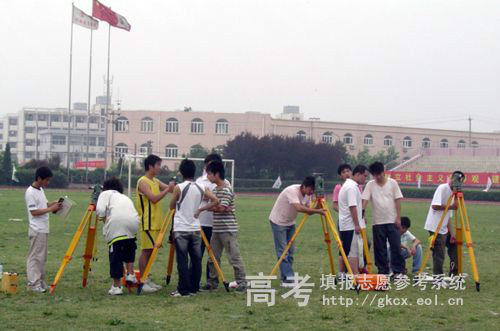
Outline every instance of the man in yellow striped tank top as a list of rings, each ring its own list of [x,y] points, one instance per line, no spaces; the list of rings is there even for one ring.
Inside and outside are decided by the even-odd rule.
[[[142,275],[153,250],[155,241],[160,230],[164,215],[161,201],[168,193],[173,191],[175,183],[167,185],[155,177],[161,172],[161,159],[155,155],[150,155],[144,160],[145,175],[140,178],[137,183],[137,189],[136,194],[137,198],[136,205],[140,221],[140,230],[141,254],[139,260],[139,268]],[[162,287],[147,279],[144,285],[142,291],[147,293],[159,290]]]

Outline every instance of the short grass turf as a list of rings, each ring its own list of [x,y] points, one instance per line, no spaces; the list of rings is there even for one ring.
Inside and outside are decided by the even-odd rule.
[[[0,294],[0,325],[2,330],[252,330],[330,330],[334,329],[353,330],[489,330],[498,329],[500,318],[500,286],[497,279],[500,261],[500,207],[496,205],[470,204],[468,208],[481,280],[481,292],[476,292],[472,279],[467,279],[465,291],[420,289],[411,287],[385,292],[362,292],[320,289],[321,275],[329,273],[328,257],[318,216],[311,217],[297,239],[294,265],[295,271],[302,275],[308,274],[315,285],[307,307],[299,307],[294,296],[284,299],[280,296],[286,292],[276,280],[272,285],[276,290],[276,304],[270,307],[262,303],[255,303],[248,307],[246,294],[227,293],[222,289],[185,298],[171,298],[168,293],[175,290],[177,275],[175,270],[170,284],[157,293],[138,296],[132,293],[113,298],[106,293],[110,285],[107,249],[99,228],[97,261],[93,263],[88,286],[82,289],[81,283],[84,239],[82,239],[54,294],[39,294],[26,291],[25,263],[29,243],[27,235],[27,214],[24,201],[24,190],[0,190],[0,262],[5,270],[19,273],[19,290],[17,295]],[[276,260],[268,217],[275,197],[260,197],[238,196],[237,201],[237,216],[240,226],[239,241],[247,275],[269,274]],[[65,222],[52,216],[46,279],[51,283],[72,237],[88,203],[90,192],[75,192],[47,190],[49,201],[68,194],[78,204]],[[403,213],[413,221],[411,231],[425,243],[427,236],[423,226],[429,202],[403,202]],[[152,270],[153,280],[163,285],[166,270],[167,250],[163,247]],[[392,302],[382,307],[386,297],[393,299],[407,298],[409,305],[401,306]],[[234,277],[227,261],[223,256],[222,264],[225,275],[230,280]],[[337,298],[337,305],[323,305],[323,296]],[[350,308],[338,302],[340,297],[353,299],[353,304]],[[448,299],[463,299],[463,305],[449,305]],[[433,301],[430,305],[416,305],[419,298]],[[468,257],[465,253],[465,272],[471,274]],[[335,257],[338,251],[334,246]]]

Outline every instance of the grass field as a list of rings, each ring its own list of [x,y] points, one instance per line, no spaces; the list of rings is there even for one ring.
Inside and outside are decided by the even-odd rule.
[[[87,289],[81,287],[82,254],[83,240],[78,248],[54,294],[37,294],[26,291],[25,262],[28,247],[27,220],[23,190],[1,190],[0,195],[0,261],[5,271],[14,271],[20,274],[18,295],[0,294],[0,325],[2,330],[247,330],[330,330],[334,329],[353,330],[498,330],[500,323],[500,285],[497,279],[500,262],[500,205],[468,205],[481,281],[481,293],[476,293],[472,280],[468,278],[466,291],[419,289],[410,287],[400,291],[378,292],[375,304],[386,295],[390,298],[407,298],[411,306],[388,305],[384,307],[368,306],[376,292],[323,291],[319,288],[321,274],[329,274],[328,262],[318,217],[311,218],[298,239],[294,265],[297,273],[310,275],[315,285],[308,306],[301,309],[293,297],[284,299],[280,296],[286,292],[274,283],[276,290],[276,306],[270,307],[261,303],[247,307],[245,294],[226,293],[223,289],[186,298],[170,298],[169,293],[175,289],[177,277],[175,272],[172,283],[158,293],[140,296],[130,295],[111,297],[106,294],[109,287],[107,252],[100,230],[98,245],[98,261],[94,263]],[[273,197],[242,197],[237,198],[237,215],[240,226],[240,247],[248,276],[261,272],[269,273],[275,261],[273,241],[267,218],[273,203]],[[79,204],[64,223],[52,216],[47,269],[48,283],[52,281],[88,201],[89,194],[70,192],[69,196]],[[423,224],[428,207],[428,202],[404,202],[403,213],[413,220],[412,232],[424,242],[426,237]],[[152,273],[154,281],[163,284],[167,255],[164,248],[160,253]],[[352,307],[323,305],[322,295],[355,299]],[[443,305],[417,306],[417,298],[430,298],[434,302],[435,294]],[[447,303],[448,298],[463,298],[463,306],[452,306]],[[223,269],[228,279],[232,279],[232,272],[223,256]],[[56,190],[47,190],[48,199],[55,199],[62,194]],[[465,254],[466,270],[470,275],[468,258]],[[10,221],[9,218],[20,218],[22,222]],[[361,306],[367,295],[366,305]]]

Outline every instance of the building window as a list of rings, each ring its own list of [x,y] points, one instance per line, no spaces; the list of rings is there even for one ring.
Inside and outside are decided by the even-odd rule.
[[[322,142],[328,144],[332,144],[333,142],[333,136],[332,132],[325,132],[322,136]]]
[[[460,148],[466,148],[466,142],[463,140],[459,140],[457,144],[457,147]]]
[[[153,130],[153,121],[150,117],[146,117],[141,120],[141,132],[152,132]]]
[[[119,144],[115,145],[115,158],[121,158],[126,154],[128,154],[128,147],[126,144],[122,143],[117,143]]]
[[[476,141],[472,141],[471,143],[471,147],[474,148],[478,148],[479,147],[479,143]]]
[[[52,138],[52,144],[55,145],[65,145],[66,143],[66,136],[64,136],[54,135]]]
[[[34,153],[32,152],[25,152],[25,158],[26,160],[33,159],[34,157]]]
[[[34,114],[32,113],[27,113],[25,117],[25,121],[33,121],[34,119]]]
[[[353,138],[352,134],[348,133],[346,133],[343,138],[343,143],[347,145],[352,145],[353,143]]]
[[[52,115],[50,119],[51,123],[54,122],[60,122],[61,120],[61,116],[59,115]]]
[[[139,154],[142,155],[147,155],[151,154],[150,151],[151,149],[152,151],[152,146],[150,144],[146,143],[145,143],[141,145],[139,149]]]
[[[76,123],[86,123],[86,117],[84,116],[76,116]]]
[[[96,146],[97,144],[97,137],[93,136],[90,136],[88,140],[89,141],[88,145],[89,143],[89,146]]]
[[[411,148],[412,146],[412,141],[411,137],[408,137],[408,136],[403,139],[403,147],[406,148]]]
[[[442,139],[440,142],[440,148],[448,148],[448,140],[446,139]]]
[[[424,138],[422,141],[422,148],[430,148],[431,146],[431,140],[428,138]]]
[[[47,119],[47,114],[37,114],[37,120],[40,121],[46,121]]]
[[[3,129],[3,122],[0,122],[0,129]]]
[[[105,146],[105,138],[103,137],[98,137],[98,146]]]
[[[169,133],[178,133],[179,131],[179,123],[177,119],[173,118],[168,118],[166,121],[166,129],[165,131]]]
[[[95,124],[98,123],[98,117],[96,116],[92,116],[90,117],[89,118],[89,123]]]
[[[177,146],[173,144],[170,144],[165,147],[165,155],[166,157],[177,158],[178,156],[178,148]]]
[[[25,127],[25,133],[34,133],[35,131],[35,127]]]
[[[191,121],[191,133],[203,133],[204,129],[204,124],[202,120],[198,118],[196,118]]]
[[[11,149],[12,147],[13,149],[17,148],[17,142],[10,142],[8,143]]]
[[[17,118],[9,118],[9,125],[13,125],[11,126],[17,125],[18,121]]]
[[[364,136],[364,145],[373,145],[373,136],[370,134],[368,134]]]
[[[305,140],[307,136],[305,132],[302,130],[301,130],[296,133],[296,137],[300,138],[301,139]]]
[[[121,116],[122,117],[118,117],[115,124],[115,131],[118,132],[127,132],[129,129],[129,122],[128,118]]]
[[[3,135],[4,134],[0,133],[0,140],[3,140]]]
[[[218,134],[228,134],[228,130],[229,126],[228,125],[228,121],[225,119],[220,119],[216,121],[215,133]]]
[[[35,140],[33,139],[26,139],[25,141],[25,145],[28,146],[33,146],[35,144]]]
[[[17,131],[11,130],[9,132],[9,137],[17,137]]]
[[[393,140],[392,136],[385,136],[384,139],[384,146],[392,146],[393,144]]]

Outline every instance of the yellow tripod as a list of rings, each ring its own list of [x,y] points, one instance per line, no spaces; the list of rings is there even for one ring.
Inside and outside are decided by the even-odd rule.
[[[465,242],[470,260],[473,276],[476,286],[476,291],[480,290],[479,274],[474,253],[473,244],[470,228],[470,223],[465,204],[464,196],[460,189],[454,189],[453,193],[448,200],[445,208],[434,233],[431,238],[430,245],[426,252],[420,268],[419,273],[422,273],[430,256],[430,254],[434,247],[437,236],[443,224],[445,216],[446,216],[454,200],[457,206],[457,210],[455,214],[456,243],[457,249],[457,270],[459,274],[463,274],[463,252],[462,248],[464,237],[465,235]]]
[[[325,216],[321,215],[321,219],[324,236],[324,240],[327,245],[328,255],[329,255],[330,271],[332,275],[335,274],[334,261],[331,247],[330,230],[336,243],[348,272],[352,277],[354,284],[358,290],[356,278],[354,276],[341,242],[335,223],[323,196],[318,196],[312,208],[322,208],[325,212]],[[280,265],[298,236],[309,216],[306,214],[301,221],[284,250],[282,254],[274,266],[271,272],[271,276],[275,275]],[[364,244],[365,255],[369,258],[368,244]],[[366,232],[363,238],[363,241],[366,237]]]
[[[139,295],[141,294],[144,283],[147,278],[156,259],[159,250],[162,246],[163,241],[167,231],[171,224],[175,213],[175,209],[170,209],[167,213],[163,222],[159,233],[154,245],[153,251],[150,257],[138,284],[137,293]],[[206,246],[207,250],[217,272],[218,276],[220,282],[224,284],[226,291],[229,291],[229,284],[225,279],[222,271],[214,255],[206,237],[203,231],[200,226],[201,237]],[[172,272],[173,264],[173,260],[175,249],[174,237],[172,240],[169,256],[167,271],[167,285],[170,281],[170,277]]]
[[[60,280],[67,265],[72,259],[73,254],[84,231],[87,227],[87,234],[86,243],[83,256],[84,260],[82,286],[86,288],[90,266],[90,261],[92,260],[94,253],[94,249],[96,241],[97,225],[97,216],[93,217],[96,207],[97,201],[100,191],[100,186],[96,185],[92,194],[92,201],[88,206],[84,215],[80,222],[67,250],[53,282],[50,287],[50,293],[54,293],[56,287]]]

